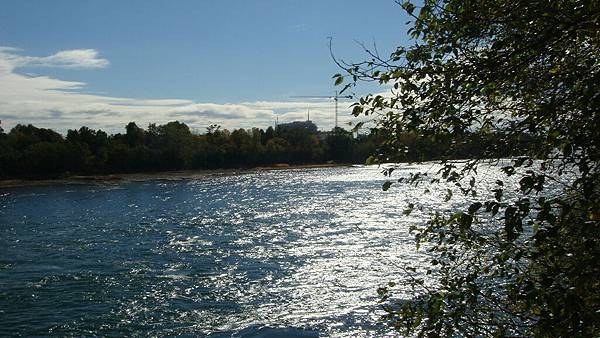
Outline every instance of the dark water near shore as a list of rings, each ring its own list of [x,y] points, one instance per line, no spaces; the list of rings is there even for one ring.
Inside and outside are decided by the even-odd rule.
[[[401,216],[407,203],[419,201],[419,206],[429,211],[443,207],[444,188],[423,196],[423,188],[404,187],[383,192],[380,186],[385,179],[376,166],[258,172],[173,182],[153,181],[107,185],[27,187],[0,189],[0,335],[49,336],[181,335],[226,337],[361,336],[383,335],[389,330],[377,320],[381,314],[375,289],[391,280],[402,281],[402,273],[393,262],[418,262],[424,258],[416,254],[407,226],[424,218],[419,210],[408,216]],[[403,168],[405,174],[415,168]]]

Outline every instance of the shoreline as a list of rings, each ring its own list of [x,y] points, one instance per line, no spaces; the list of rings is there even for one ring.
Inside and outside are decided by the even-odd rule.
[[[95,175],[74,175],[66,177],[53,179],[0,179],[0,189],[7,188],[59,185],[79,185],[102,184],[116,184],[133,182],[156,181],[171,181],[192,180],[217,175],[233,175],[263,171],[280,170],[311,169],[341,167],[348,167],[354,164],[324,163],[326,164],[316,164],[296,165],[278,164],[270,166],[263,166],[247,168],[227,169],[207,169],[153,172],[126,173]]]

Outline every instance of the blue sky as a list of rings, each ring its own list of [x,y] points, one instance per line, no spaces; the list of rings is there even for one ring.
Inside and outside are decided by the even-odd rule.
[[[381,53],[388,54],[395,45],[408,43],[405,36],[407,17],[393,0],[350,1],[274,1],[149,1],[51,1],[3,0],[0,5],[0,115],[5,129],[17,123],[33,123],[62,130],[86,125],[111,131],[120,131],[128,119],[143,124],[178,119],[200,128],[214,122],[229,128],[270,125],[276,114],[283,121],[300,119],[308,108],[321,130],[333,127],[332,102],[324,101],[289,99],[294,95],[326,95],[334,91],[331,76],[339,71],[330,58],[327,37],[332,36],[335,54],[346,60],[360,60],[365,57],[356,41],[370,44],[375,40]],[[365,85],[357,90],[357,94],[382,89]],[[348,121],[347,110],[340,111],[340,120]]]

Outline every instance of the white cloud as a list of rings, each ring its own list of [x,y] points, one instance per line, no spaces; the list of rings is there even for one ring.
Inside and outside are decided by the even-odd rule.
[[[0,57],[4,62],[5,69],[12,69],[31,66],[42,67],[51,67],[77,69],[96,68],[104,68],[109,65],[109,61],[99,57],[98,51],[91,49],[78,49],[61,51],[51,55],[42,57],[34,56],[25,56],[18,54],[21,50],[17,48],[0,46]]]
[[[0,117],[4,129],[8,129],[19,123],[30,123],[42,127],[52,128],[61,132],[84,125],[92,128],[101,129],[111,132],[121,132],[129,121],[134,121],[143,127],[150,123],[164,123],[175,120],[183,121],[192,127],[201,130],[211,124],[218,124],[226,128],[266,127],[273,124],[276,115],[281,123],[305,119],[308,108],[311,119],[322,129],[332,129],[334,122],[334,102],[328,99],[304,101],[263,101],[221,104],[217,103],[204,103],[183,99],[143,99],[105,96],[85,93],[85,82],[66,81],[46,76],[28,76],[15,72],[19,67],[32,66],[41,66],[75,68],[100,68],[108,65],[108,61],[98,57],[98,52],[90,49],[62,51],[46,57],[23,56],[18,48],[0,47]],[[339,125],[353,119],[346,104],[339,102]]]

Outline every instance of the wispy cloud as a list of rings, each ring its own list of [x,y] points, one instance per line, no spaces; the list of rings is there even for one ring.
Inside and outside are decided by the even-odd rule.
[[[84,49],[61,51],[49,56],[31,56],[23,55],[23,51],[12,47],[0,47],[0,112],[4,129],[10,128],[18,123],[30,123],[55,129],[63,132],[70,128],[77,128],[83,125],[119,133],[129,121],[134,121],[143,126],[149,123],[164,123],[175,120],[184,121],[194,128],[202,128],[212,124],[219,124],[226,128],[266,127],[273,124],[276,115],[280,122],[306,119],[306,111],[310,108],[310,117],[321,129],[329,129],[333,127],[334,107],[332,100],[288,101],[264,101],[233,103],[205,103],[184,99],[143,99],[107,96],[85,93],[85,83],[58,79],[46,76],[29,76],[16,72],[19,68],[31,66],[74,68],[102,68],[110,64],[107,60],[99,58],[97,50]],[[340,103],[340,124],[352,119],[346,106]]]
[[[19,54],[22,50],[12,47],[0,47],[0,58],[2,58],[6,66],[11,68],[30,67],[54,67],[59,68],[82,69],[104,68],[109,65],[109,61],[99,57],[98,51],[93,49],[77,49],[60,51],[52,55],[40,57],[38,56],[26,56]]]

